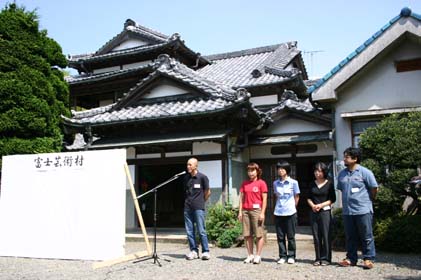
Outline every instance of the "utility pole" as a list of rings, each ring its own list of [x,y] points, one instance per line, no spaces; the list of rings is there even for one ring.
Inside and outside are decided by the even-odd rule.
[[[324,52],[324,50],[315,50],[311,51],[303,51],[303,54],[307,55],[307,58],[309,55],[310,61],[310,73],[309,78],[314,75],[314,55],[318,53]]]

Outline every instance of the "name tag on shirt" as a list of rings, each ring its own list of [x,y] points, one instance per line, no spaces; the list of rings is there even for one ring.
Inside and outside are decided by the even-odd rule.
[[[194,188],[196,189],[201,187],[200,184],[194,184]]]
[[[326,211],[326,210],[330,210],[331,208],[328,204],[326,207],[325,205],[322,209]]]
[[[259,209],[260,207],[260,205],[258,204],[253,204],[253,209]]]
[[[351,191],[351,193],[355,193],[360,191],[360,189],[358,188],[352,188]]]

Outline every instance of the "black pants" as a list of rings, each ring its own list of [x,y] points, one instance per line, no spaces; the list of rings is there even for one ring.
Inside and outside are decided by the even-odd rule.
[[[315,213],[311,211],[311,226],[313,235],[315,251],[316,261],[320,261],[324,260],[330,262],[331,262],[331,222],[332,224],[331,211],[329,210],[327,211],[322,211]]]
[[[279,252],[279,258],[294,258],[295,260],[296,254],[296,244],[295,237],[297,221],[297,214],[294,214],[290,216],[275,216],[275,222]],[[288,248],[286,245],[286,238],[288,241]]]

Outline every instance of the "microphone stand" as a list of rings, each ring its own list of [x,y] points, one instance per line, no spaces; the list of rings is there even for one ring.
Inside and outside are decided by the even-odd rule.
[[[154,236],[154,246],[152,258],[154,259],[154,264],[157,263],[160,267],[162,266],[160,262],[159,263],[159,258],[157,254],[156,247],[157,240],[156,236],[157,232],[157,191],[158,189],[172,181],[176,180],[180,176],[186,173],[187,172],[183,172],[175,175],[162,183],[158,185],[154,188],[136,197],[138,199],[147,195],[152,192],[154,192],[154,212],[153,216]]]

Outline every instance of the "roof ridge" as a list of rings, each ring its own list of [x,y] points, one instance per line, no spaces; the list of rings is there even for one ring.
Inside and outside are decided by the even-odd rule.
[[[134,26],[137,28],[142,29],[140,30],[148,32],[154,35],[163,39],[167,39],[171,36],[162,33],[158,31],[145,26],[138,23],[134,21],[132,21],[136,24]],[[130,20],[132,19],[128,19],[127,21],[126,19],[126,23]]]
[[[146,63],[148,64],[140,65],[135,67],[122,69],[114,70],[108,72],[93,74],[89,75],[89,74],[70,76],[65,77],[65,79],[69,84],[92,79],[96,79],[106,77],[119,76],[117,75],[124,74],[130,72],[136,71],[141,69],[145,69],[151,66],[151,63]]]
[[[133,29],[139,29],[138,32],[143,33],[146,37],[150,37],[152,40],[156,36],[155,40],[160,41],[164,41],[166,40],[170,37],[157,31],[153,30],[141,25],[136,23],[134,20],[128,19],[127,19],[124,24],[123,26],[123,30],[109,40],[98,49],[94,54],[98,54],[102,52],[110,43],[119,38],[124,34],[127,32],[134,32],[138,31]]]
[[[244,56],[263,53],[268,52],[272,52],[274,51],[283,44],[286,44],[290,42],[286,42],[286,43],[277,44],[247,49],[236,51],[222,53],[204,56],[206,59],[211,60],[217,60],[230,58]]]
[[[297,41],[291,41],[293,42],[284,43],[280,44],[274,51],[253,70],[251,74],[256,78],[261,76],[263,72],[270,73],[275,75],[279,75],[283,77],[286,76],[291,76],[293,71],[291,70],[286,71],[285,68],[291,61],[294,57],[300,53],[297,47]]]
[[[177,72],[190,78],[195,79],[195,82],[202,84],[206,84],[206,86],[211,87],[218,92],[222,91],[228,94],[234,95],[237,91],[217,81],[210,79],[201,75],[192,69],[183,64],[166,54],[160,54],[157,59],[157,71],[160,71],[161,67],[167,69],[171,68],[174,72]],[[165,73],[169,73],[166,70]]]

